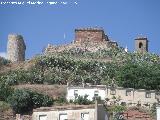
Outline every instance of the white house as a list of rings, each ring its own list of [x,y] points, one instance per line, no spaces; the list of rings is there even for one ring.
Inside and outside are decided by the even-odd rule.
[[[108,114],[107,114],[105,109],[103,105],[104,104],[98,103],[96,100],[96,103],[91,105],[74,105],[60,106],[48,107],[44,107],[38,108],[33,110],[32,119],[33,120],[108,120]]]
[[[67,88],[67,95],[66,97],[68,101],[71,100],[75,100],[75,98],[77,98],[79,96],[83,96],[88,95],[87,99],[91,100],[92,101],[94,97],[99,97],[102,99],[100,100],[105,100],[106,96],[106,86],[104,85],[97,85],[95,86],[91,85],[93,86],[78,87],[70,86]]]
[[[71,100],[76,100],[74,99],[78,97],[76,96],[81,96],[88,95],[88,98],[86,99],[93,100],[94,97],[100,97],[102,101],[103,99],[104,101],[107,97],[109,99],[108,104],[113,104],[115,99],[118,104],[119,104],[123,103],[127,105],[134,106],[138,104],[138,105],[142,106],[146,106],[150,108],[154,103],[158,103],[159,97],[160,99],[160,94],[158,91],[152,90],[138,89],[130,88],[114,87],[102,85],[87,85],[83,86],[78,86],[76,87],[72,86],[68,86],[67,91],[67,95],[66,97],[68,101]]]

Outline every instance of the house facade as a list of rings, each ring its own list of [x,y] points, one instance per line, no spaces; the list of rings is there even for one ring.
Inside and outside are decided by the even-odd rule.
[[[94,97],[100,97],[102,101],[103,100],[106,100],[107,97],[107,104],[111,105],[116,103],[119,104],[125,104],[129,106],[134,106],[136,105],[150,107],[155,103],[158,103],[158,101],[160,97],[160,93],[154,90],[136,89],[130,88],[114,87],[102,85],[96,85],[98,86],[92,85],[88,85],[90,86],[76,87],[68,86],[67,91],[67,96],[66,96],[68,101],[70,100],[74,100],[78,97],[76,96],[81,96],[88,95],[88,99],[91,100],[93,100]]]
[[[159,92],[158,92],[154,90],[137,89],[129,88],[116,87],[116,88],[111,87],[107,87],[106,92],[107,90],[106,94],[107,93],[106,95],[109,100],[112,100],[108,102],[110,103],[108,104],[113,104],[114,100],[118,100],[117,101],[119,104],[124,103],[127,105],[132,106],[138,105],[141,106],[146,106],[151,107],[152,104],[153,106],[153,104],[158,102],[159,96]]]
[[[108,120],[108,116],[104,107],[103,104],[101,104],[96,101],[96,103],[91,105],[74,105],[60,106],[48,107],[44,107],[38,108],[33,110],[32,119],[33,120]]]
[[[94,98],[95,97],[96,97],[100,96],[101,98],[101,100],[105,100],[106,96],[106,86],[102,85],[99,85],[95,86],[87,86],[83,87],[83,86],[76,87],[72,86],[74,87],[68,87],[67,90],[67,95],[66,97],[68,101],[70,100],[74,100],[79,96],[83,96],[88,95],[87,100],[88,98],[91,102]]]

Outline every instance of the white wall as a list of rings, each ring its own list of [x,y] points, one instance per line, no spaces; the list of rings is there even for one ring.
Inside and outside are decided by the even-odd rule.
[[[136,102],[141,101],[141,103],[150,103],[152,104],[158,101],[157,100],[155,97],[155,92],[151,92],[151,97],[150,98],[146,98],[146,92],[148,91],[135,91],[134,95],[135,93],[134,101]]]
[[[155,108],[157,109],[157,120],[160,120],[160,107]]]
[[[39,116],[44,115],[42,116],[46,115],[46,120],[59,120],[60,115],[67,115],[65,116],[67,119],[80,120],[81,120],[81,114],[83,113],[87,113],[88,115],[89,120],[95,120],[95,108],[90,108],[92,109],[81,109],[75,110],[77,109],[69,110],[55,110],[51,111],[51,110],[45,112],[41,111],[43,112],[33,112],[32,116],[32,120],[39,120]]]
[[[106,93],[107,98],[111,99],[110,100],[113,98],[114,95],[117,99],[119,96],[121,100],[120,99],[120,104],[121,102],[132,103],[136,103],[132,105],[134,105],[138,103],[139,102],[142,104],[140,105],[148,104],[152,105],[153,103],[157,103],[157,99],[155,97],[156,91],[152,90],[148,91],[149,90],[140,89],[126,88],[122,88],[118,87],[120,88],[115,88],[116,93],[117,94],[113,95],[111,93],[111,88],[107,88],[107,93],[106,91],[107,95]],[[146,92],[150,92],[151,93],[151,97],[150,98],[146,98]],[[126,90],[130,90],[131,92],[130,96],[126,96]]]
[[[74,90],[78,90],[78,97],[79,95],[82,96],[88,95],[87,99],[91,100],[92,102],[94,95],[95,91],[98,91],[98,96],[100,96],[102,100],[104,100],[106,96],[106,90],[105,89],[93,88],[80,88],[76,87],[78,88],[68,88],[67,91],[67,100],[69,101],[70,100],[74,100],[75,98],[74,94]]]
[[[66,97],[69,102],[69,100],[73,100],[75,99],[74,92],[76,89],[78,94],[78,95],[82,96],[86,95],[90,95],[88,97],[89,100],[93,100],[94,95],[95,91],[98,91],[99,95],[103,101],[104,100],[106,99],[104,98],[108,98],[112,101],[113,96],[117,97],[116,98],[120,97],[120,103],[123,102],[130,103],[134,103],[131,105],[134,105],[138,103],[139,101],[141,104],[142,105],[148,104],[152,105],[152,104],[157,102],[157,98],[156,100],[155,95],[156,91],[152,90],[151,91],[138,89],[128,88],[120,88],[122,87],[115,88],[116,94],[114,95],[111,94],[111,88],[109,87],[105,88],[93,87],[68,87],[67,90],[67,95]],[[151,97],[150,98],[146,98],[146,92],[150,92],[151,93]],[[126,96],[126,90],[130,90],[131,92],[130,96]]]

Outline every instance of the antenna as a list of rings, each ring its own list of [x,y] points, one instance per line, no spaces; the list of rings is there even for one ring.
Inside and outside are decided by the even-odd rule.
[[[64,41],[66,37],[66,36],[65,32],[64,35]]]
[[[63,36],[64,42],[66,45],[66,36],[65,32]]]

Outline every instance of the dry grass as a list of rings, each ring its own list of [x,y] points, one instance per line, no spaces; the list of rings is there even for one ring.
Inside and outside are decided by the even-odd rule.
[[[29,84],[25,84],[23,85],[18,85],[14,86],[14,88],[19,89],[27,89],[40,93],[47,95],[48,95],[53,98],[56,99],[54,98],[65,96],[66,95],[67,87],[66,85],[51,85],[37,84],[31,84],[33,85]]]

